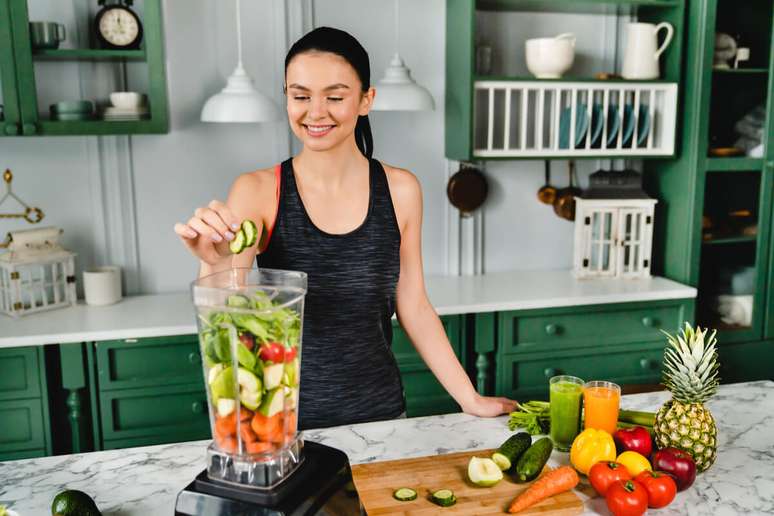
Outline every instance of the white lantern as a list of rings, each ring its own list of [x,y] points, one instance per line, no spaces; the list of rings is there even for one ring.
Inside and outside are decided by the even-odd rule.
[[[641,278],[650,276],[655,200],[647,197],[637,183],[640,175],[633,172],[600,172],[591,175],[592,186],[583,196],[576,198],[574,248],[574,275],[579,278],[596,277]]]
[[[8,251],[0,256],[0,312],[14,317],[72,305],[77,302],[76,292],[74,254],[62,248],[57,241],[62,231],[58,228],[51,227],[9,233]]]

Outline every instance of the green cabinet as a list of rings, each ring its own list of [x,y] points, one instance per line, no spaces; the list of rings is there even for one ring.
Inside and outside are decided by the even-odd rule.
[[[87,347],[91,392],[91,406],[95,448],[108,449],[210,438],[209,418],[197,335],[175,336],[95,342]]]
[[[94,135],[160,133],[168,132],[168,106],[161,12],[161,0],[145,0],[138,8],[143,25],[143,40],[140,50],[107,50],[88,48],[33,49],[30,39],[28,0],[0,0],[0,88],[5,119],[0,119],[0,136]],[[56,72],[46,72],[46,67],[69,63],[73,66],[80,62],[89,62],[97,72],[92,77],[118,77],[104,92],[92,86],[82,86],[82,91],[94,92],[93,97],[84,99],[95,101],[99,104],[109,104],[108,96],[111,91],[135,90],[147,94],[149,118],[137,120],[105,120],[100,117],[90,120],[51,120],[48,105],[41,105],[39,81],[43,75],[48,81],[61,79]],[[92,20],[88,19],[78,24],[83,33],[75,35],[73,30],[68,31],[68,40],[89,40]],[[49,99],[52,103],[72,98]],[[78,9],[82,16],[87,11]]]
[[[612,381],[620,385],[659,383],[665,339],[661,331],[675,332],[685,320],[690,320],[694,306],[693,299],[581,306],[538,310],[507,311],[495,314],[496,330],[489,336],[495,340],[494,394],[519,399],[546,398],[548,394],[548,380],[553,376],[567,374],[588,380],[595,379]],[[476,342],[477,348],[486,349],[486,343]],[[477,335],[486,335],[477,328]]]
[[[0,460],[8,460],[49,455],[52,451],[45,361],[42,347],[0,349],[0,371],[4,371],[0,378],[0,444]]]
[[[439,414],[460,411],[459,407],[438,381],[416,351],[407,335],[397,323],[393,323],[393,351],[400,370],[405,393],[408,417]],[[465,354],[465,345],[464,316],[460,315],[441,316],[441,321],[454,351],[464,367],[466,363]]]
[[[774,337],[774,258],[773,225],[774,183],[774,41],[773,3],[768,0],[752,0],[740,3],[732,0],[691,0],[688,4],[687,54],[692,58],[686,61],[683,123],[680,131],[682,150],[678,158],[670,161],[652,160],[645,164],[648,191],[661,200],[657,208],[654,262],[656,272],[698,288],[696,323],[717,329],[721,362],[740,364],[761,352],[771,353],[771,344]],[[750,58],[735,69],[731,59],[728,67],[719,67],[715,60],[715,33],[725,33],[750,50]],[[757,131],[761,147],[752,152],[751,140],[741,138]],[[761,376],[759,371],[746,379],[771,378],[771,373]],[[739,378],[740,371],[734,371],[730,377]]]

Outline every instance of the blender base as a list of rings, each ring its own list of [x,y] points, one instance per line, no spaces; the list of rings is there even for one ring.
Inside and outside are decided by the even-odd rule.
[[[281,516],[309,516],[318,514],[335,515],[357,515],[361,513],[359,498],[353,484],[347,455],[340,450],[311,441],[304,441],[304,462],[286,479],[272,489],[243,488],[209,479],[205,469],[177,496],[175,511],[176,516],[210,515],[215,516],[237,515],[254,516],[264,515]]]

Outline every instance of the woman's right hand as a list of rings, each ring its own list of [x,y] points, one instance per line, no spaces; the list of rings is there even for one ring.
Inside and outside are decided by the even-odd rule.
[[[228,207],[223,203],[217,200],[213,200],[205,207],[200,207],[196,209],[193,216],[185,224],[179,223],[175,224],[174,229],[185,245],[192,253],[202,261],[210,265],[216,265],[231,254],[227,244],[235,237],[234,232],[240,228],[240,222]]]

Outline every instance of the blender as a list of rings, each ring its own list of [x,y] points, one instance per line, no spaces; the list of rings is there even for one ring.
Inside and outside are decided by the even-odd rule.
[[[360,513],[360,502],[352,484],[348,458],[342,451],[314,442],[304,442],[297,428],[304,300],[307,286],[307,275],[302,272],[262,269],[233,268],[198,279],[192,286],[212,436],[206,455],[206,467],[177,497],[175,515],[340,515]]]

